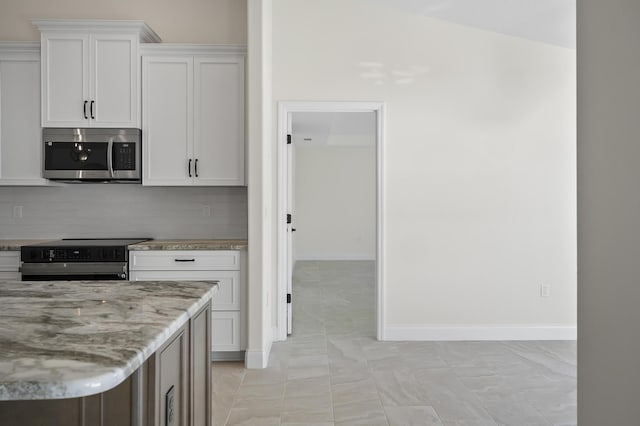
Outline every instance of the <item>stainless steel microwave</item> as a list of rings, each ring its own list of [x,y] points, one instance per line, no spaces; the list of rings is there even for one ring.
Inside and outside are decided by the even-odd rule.
[[[133,128],[122,129],[108,128],[43,128],[43,178],[72,182],[125,182],[137,183],[141,182],[141,130]]]

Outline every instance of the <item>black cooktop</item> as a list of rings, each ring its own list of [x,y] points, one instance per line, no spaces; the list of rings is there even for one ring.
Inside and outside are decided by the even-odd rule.
[[[117,238],[109,238],[107,239],[66,239],[50,241],[27,245],[21,247],[21,262],[34,263],[67,262],[128,262],[128,245],[150,240],[147,238],[129,238],[125,239]]]
[[[150,240],[147,238],[142,238],[122,239],[118,238],[90,239],[86,239],[65,239],[42,242],[28,245],[23,247],[54,247],[58,248],[75,247],[103,247],[126,246]]]

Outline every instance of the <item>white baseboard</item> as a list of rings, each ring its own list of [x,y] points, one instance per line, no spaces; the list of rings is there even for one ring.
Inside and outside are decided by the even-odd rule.
[[[383,340],[390,341],[462,341],[485,340],[577,340],[577,329],[576,325],[532,324],[494,325],[490,324],[478,325],[448,325],[389,325],[384,327]]]
[[[248,369],[263,369],[267,367],[273,340],[270,335],[266,337],[268,342],[267,347],[263,350],[253,351],[247,350],[245,354],[245,367]]]

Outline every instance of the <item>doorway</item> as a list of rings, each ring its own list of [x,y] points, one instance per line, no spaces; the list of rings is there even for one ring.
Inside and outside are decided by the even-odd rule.
[[[335,149],[342,144],[351,148],[368,143],[373,144],[375,171],[372,175],[375,186],[375,214],[372,218],[375,235],[371,251],[375,261],[375,326],[377,340],[383,340],[384,309],[383,290],[383,268],[384,264],[383,237],[383,149],[384,145],[383,136],[383,104],[366,102],[279,102],[278,115],[278,265],[277,304],[278,324],[275,336],[276,340],[285,340],[292,329],[292,306],[295,301],[291,296],[293,275],[296,220],[294,201],[294,153],[297,146],[304,147],[306,159],[320,152],[335,159],[335,150],[327,149],[318,150],[320,146],[332,145]],[[337,257],[361,257],[366,245],[354,229],[354,236],[347,245],[352,244],[340,253]],[[309,252],[326,250],[327,242],[325,237],[324,247],[321,238],[316,238],[315,249],[310,249],[309,241],[313,239],[308,233],[302,248],[306,252],[302,257],[309,256]],[[327,120],[342,129],[336,136],[330,137],[326,124]],[[294,120],[299,123],[299,132],[294,132]],[[370,132],[369,143],[366,132]],[[337,216],[333,214],[334,224]],[[364,133],[357,129],[365,129]],[[336,204],[335,209],[341,208]]]

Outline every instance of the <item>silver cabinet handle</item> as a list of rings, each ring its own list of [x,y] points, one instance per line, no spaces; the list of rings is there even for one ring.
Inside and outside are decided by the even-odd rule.
[[[107,157],[107,163],[111,179],[112,178],[114,177],[113,160],[113,147],[114,137],[110,137],[108,142]]]

